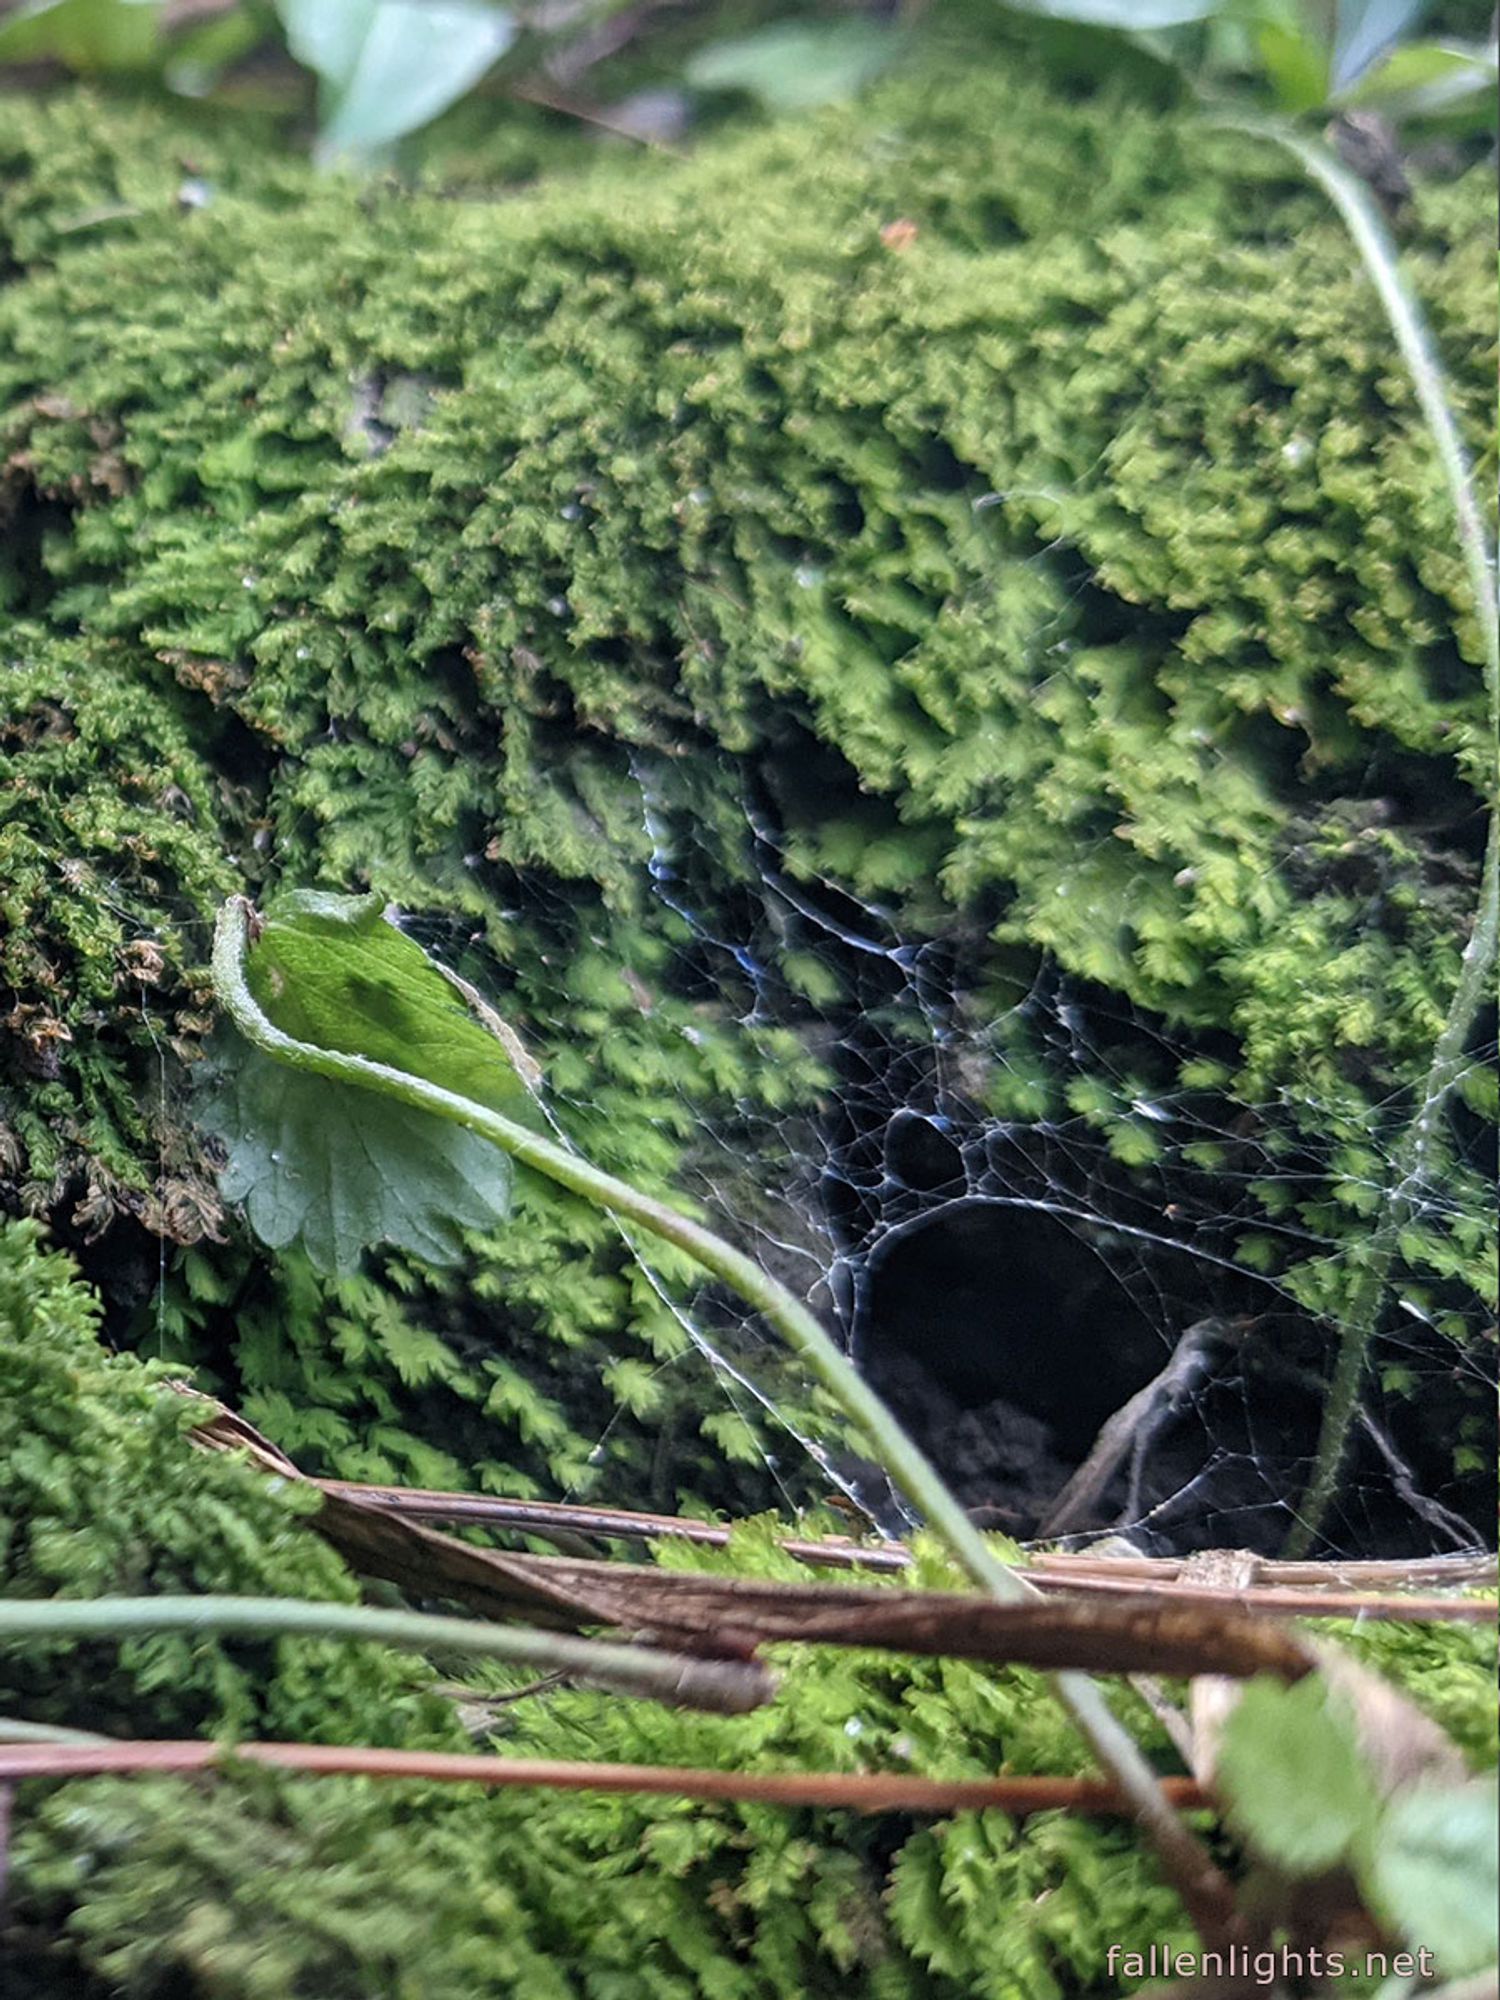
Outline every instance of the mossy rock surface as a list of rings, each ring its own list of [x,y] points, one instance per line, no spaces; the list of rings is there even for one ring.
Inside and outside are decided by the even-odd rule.
[[[462,1282],[391,1257],[341,1281],[251,1249],[221,1208],[191,1113],[191,1070],[212,1022],[204,969],[211,911],[229,889],[372,886],[473,945],[583,1149],[656,1188],[701,1191],[743,1159],[737,1205],[802,1271],[826,1249],[795,1143],[846,1090],[836,1049],[867,1000],[855,964],[774,930],[751,853],[753,829],[796,894],[880,905],[903,936],[947,953],[973,1050],[961,1091],[971,1122],[1081,1117],[1124,1174],[1154,1172],[1152,1127],[1130,1104],[1134,1056],[1101,1079],[1057,1070],[1012,1003],[1049,968],[1144,1031],[1139,1074],[1211,1098],[1239,1153],[1203,1157],[1207,1199],[1306,1309],[1337,1319],[1345,1268],[1442,1020],[1472,909],[1486,744],[1475,629],[1438,472],[1379,308],[1339,225],[1273,152],[1113,95],[1062,95],[1020,61],[957,51],[845,108],[717,143],[685,162],[615,157],[519,195],[329,180],[194,124],[78,98],[7,105],[0,152],[0,484],[6,782],[0,805],[3,1198],[49,1217],[108,1285],[114,1332],[196,1367],[315,1470],[556,1492],[606,1480],[614,1500],[762,1499],[763,1468],[707,1388],[682,1329],[608,1224],[523,1183],[518,1228],[477,1248]],[[1404,245],[1482,456],[1494,336],[1488,176],[1422,191]],[[1456,1157],[1404,1246],[1408,1290],[1447,1340],[1464,1340],[1486,1264],[1477,1177]],[[770,1006],[713,969],[688,910],[715,936],[763,943],[777,978]],[[762,1355],[759,1378],[815,1429],[829,1420]],[[662,895],[663,826],[692,833],[677,893]]]

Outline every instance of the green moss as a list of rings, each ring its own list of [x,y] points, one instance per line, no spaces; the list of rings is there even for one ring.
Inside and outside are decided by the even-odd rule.
[[[767,1029],[693,988],[682,921],[650,894],[639,768],[692,769],[710,912],[743,894],[746,779],[777,790],[789,871],[887,897],[910,934],[991,931],[1008,981],[1049,957],[1223,1057],[1220,1125],[1250,1109],[1300,1174],[1264,1192],[1333,1248],[1292,1283],[1335,1315],[1368,1152],[1388,1150],[1448,999],[1474,886],[1471,824],[1485,751],[1474,634],[1436,472],[1379,311],[1337,223],[1263,151],[1105,93],[1063,96],[1023,63],[956,62],[951,52],[850,107],[720,144],[687,162],[618,160],[494,203],[327,180],[193,130],[209,206],[181,207],[171,121],[74,98],[11,108],[3,143],[11,278],[0,295],[0,458],[12,528],[0,588],[22,619],[6,642],[18,783],[4,828],[17,856],[11,1038],[45,1083],[4,1093],[23,1198],[90,1229],[123,1208],[182,1243],[219,1224],[179,1090],[201,1032],[203,922],[224,887],[279,878],[380,890],[476,936],[580,1143],[659,1188],[690,1184],[707,1127],[727,1158],[757,1116],[814,1111],[825,1076],[804,1014]],[[584,1477],[593,1410],[562,1409],[552,1356],[576,1384],[681,1344],[608,1226],[527,1192],[521,1232],[477,1248],[472,1288],[392,1264],[342,1291],[204,1242],[154,1321],[174,1357],[205,1365],[271,1429],[346,1471],[479,1470],[552,1489]],[[1465,427],[1482,440],[1494,337],[1485,176],[1423,195],[1406,254],[1457,373]],[[1454,1168],[1438,1220],[1410,1236],[1406,1280],[1458,1315],[1485,1262],[1469,1243],[1476,1192]],[[1048,1097],[1021,1048],[975,1095],[1030,1111]],[[610,1434],[617,1498],[651,1478],[649,1425]],[[697,1489],[713,1449],[688,1442],[649,1497]],[[1151,1136],[1123,1110],[1100,1114],[1123,1163],[1145,1164]],[[121,957],[149,948],[166,967],[142,1006]],[[918,232],[901,252],[880,231],[901,217]]]
[[[99,1305],[63,1255],[39,1251],[34,1223],[0,1224],[0,1595],[20,1598],[202,1592],[356,1600],[357,1588],[338,1558],[305,1527],[310,1496],[240,1460],[191,1446],[185,1435],[195,1415],[188,1400],[167,1385],[168,1369],[104,1350],[97,1336]],[[115,1642],[38,1642],[0,1657],[0,1713],[116,1734],[165,1735],[220,1732],[328,1740],[455,1741],[444,1707],[420,1693],[420,1670],[398,1655],[322,1642],[285,1640],[264,1644],[159,1634]]]
[[[1496,1652],[1495,1625],[1439,1625],[1376,1621],[1330,1628],[1332,1637],[1369,1667],[1406,1690],[1461,1748],[1474,1769],[1492,1771],[1500,1760],[1500,1722],[1491,1690]]]
[[[99,1235],[122,1210],[163,1234],[189,1241],[216,1228],[220,1203],[182,1120],[180,1056],[195,1047],[208,1024],[212,1001],[201,967],[201,918],[236,879],[212,826],[216,807],[211,771],[194,747],[174,693],[118,669],[120,649],[109,643],[89,649],[26,621],[7,633],[3,719],[0,730],[11,779],[0,792],[0,987],[13,997],[5,1022],[12,1067],[23,1082],[0,1097],[0,1168],[25,1207],[56,1211],[66,1199],[85,1234]]]
[[[1172,1896],[1159,1886],[1127,1827],[1047,1816],[1022,1828],[1000,1813],[970,1814],[930,1827],[836,1813],[562,1793],[288,1781],[249,1771],[205,1789],[156,1782],[72,1784],[23,1817],[16,1854],[18,1914],[58,1935],[121,1996],[166,1994],[183,1978],[227,1996],[392,1994],[434,2000],[515,1992],[793,1996],[839,1981],[877,1996],[1058,1995],[1098,1976],[1109,1943],[1184,1935]],[[510,1696],[491,1711],[496,1753],[763,1770],[1077,1771],[1083,1754],[1032,1673],[785,1646],[775,1650],[783,1686],[774,1706],[735,1721],[577,1693],[515,1699],[517,1677],[495,1672],[473,1696]],[[675,1553],[673,1562],[721,1574],[788,1574],[763,1522],[729,1556]],[[931,1564],[928,1582],[954,1578]]]
[[[250,1768],[209,1781],[107,1780],[22,1788],[13,1837],[9,1929],[0,1928],[0,1973],[24,1973],[28,1989],[156,2000],[191,1991],[237,2000],[368,2000],[474,2000],[517,1993],[758,1999],[838,1988],[890,2000],[957,2000],[962,1993],[1058,1997],[1102,1982],[1109,1948],[1189,1941],[1180,1913],[1128,1826],[1046,1813],[1021,1825],[996,1811],[937,1820],[572,1793],[289,1779]],[[214,1590],[352,1599],[354,1583],[307,1523],[307,1499],[237,1459],[197,1450],[184,1435],[191,1414],[160,1368],[100,1346],[97,1304],[63,1256],[40,1251],[32,1224],[0,1227],[0,1594]],[[506,1668],[477,1668],[463,1694],[494,1754],[754,1770],[1079,1773],[1087,1757],[1037,1675],[1022,1670],[787,1645],[772,1649],[782,1682],[775,1703],[744,1718],[715,1717],[571,1690],[538,1690]],[[429,1664],[360,1645],[159,1639],[29,1646],[0,1656],[0,1714],[131,1735],[234,1733],[447,1748],[465,1746],[455,1712],[428,1691]],[[1424,1704],[1481,1764],[1493,1762],[1493,1629],[1372,1626],[1345,1636]],[[724,1553],[666,1544],[663,1562],[720,1576],[800,1577],[770,1517],[745,1526]],[[931,1588],[957,1584],[953,1568],[923,1548],[913,1580]],[[1145,1710],[1132,1718],[1153,1755],[1169,1754]]]
[[[552,134],[512,132],[498,154],[456,132],[417,190],[320,180],[225,129],[77,97],[7,104],[0,128],[0,750],[0,1202],[45,1213],[116,1265],[172,1245],[166,1288],[109,1287],[118,1333],[226,1395],[314,1470],[550,1494],[605,1483],[613,1500],[763,1502],[765,1467],[612,1224],[521,1179],[515,1228],[475,1246],[462,1282],[392,1256],[337,1284],[242,1241],[191,1123],[191,1073],[209,1027],[206,924],[225,891],[286,880],[380,890],[477,944],[486,981],[544,1061],[561,1122],[588,1153],[656,1189],[700,1187],[742,1162],[741,1216],[786,1172],[763,1138],[770,1117],[812,1121],[829,1086],[820,1017],[860,1002],[847,967],[793,951],[779,1018],[695,975],[691,927],[652,892],[643,783],[696,823],[689,901],[733,937],[747,898],[745,788],[770,793],[788,874],[889,903],[906,935],[966,939],[976,1102],[1003,1118],[1079,1117],[1123,1165],[1151,1166],[1137,1083],[1201,1093],[1224,1140],[1199,1165],[1235,1180],[1250,1119],[1268,1232],[1244,1251],[1281,1272],[1288,1242],[1327,1246],[1285,1275],[1332,1317],[1450,988],[1473,897],[1472,820],[1486,761],[1473,632],[1439,482],[1376,305],[1337,226],[1275,156],[955,42],[855,107],[713,144],[688,162],[608,160],[518,198],[472,199],[553,159]],[[675,1994],[1045,1995],[1100,1983],[1106,1947],[1165,1941],[1179,1918],[1124,1828],[980,1814],[936,1825],[614,1799],[300,1783],[251,1772],[210,1786],[94,1784],[22,1799],[15,1911],[56,1989],[140,1996]],[[190,1447],[160,1369],[99,1345],[96,1310],[60,1258],[0,1231],[0,1585],[17,1594],[220,1588],[349,1599],[356,1588],[285,1489]],[[500,1752],[747,1766],[1076,1771],[1080,1753],[1031,1675],[788,1649],[777,1706],[731,1722],[561,1692],[504,1706]],[[360,1648],[157,1640],[6,1655],[0,1708],[129,1734],[232,1731],[406,1744],[459,1742],[421,1664]],[[1487,467],[1493,189],[1479,177],[1423,192],[1405,246]],[[1160,1024],[1184,1065],[1122,1047],[1108,1072],[1063,1079],[1014,1006],[1047,956]],[[1456,1337],[1488,1265],[1480,1187],[1452,1164],[1404,1248],[1403,1294]],[[1483,1761],[1494,1760],[1485,1635],[1372,1628],[1357,1639]],[[754,1373],[801,1422],[834,1427],[760,1352]],[[752,1535],[720,1567],[774,1574],[780,1560]],[[207,207],[180,204],[186,173],[210,183]],[[783,1192],[764,1241],[790,1237]]]

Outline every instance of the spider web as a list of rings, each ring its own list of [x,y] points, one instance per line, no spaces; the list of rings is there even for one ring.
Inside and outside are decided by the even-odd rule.
[[[1350,1239],[1309,1225],[1307,1201],[1270,1213],[1266,1186],[1312,1187],[1319,1170],[1275,1139],[1316,1119],[1315,1101],[1247,1108],[1223,1093],[1180,1084],[1192,1038],[1044,960],[1026,965],[997,1007],[996,947],[971,927],[914,935],[897,913],[806,867],[760,777],[726,761],[715,774],[733,812],[705,813],[701,785],[674,760],[635,753],[629,762],[645,838],[644,887],[672,942],[673,990],[699,998],[747,1037],[787,1030],[821,1062],[824,1085],[787,1112],[741,1098],[696,1121],[679,1185],[714,1223],[823,1317],[980,1520],[1019,1536],[1086,1542],[1111,1529],[1153,1555],[1225,1546],[1276,1552],[1287,1541],[1308,1483],[1339,1327],[1303,1302],[1305,1271],[1348,1250]],[[1493,1393],[1483,1329],[1471,1297],[1456,1286],[1449,1297],[1401,1297],[1382,1318],[1323,1548],[1342,1555],[1435,1555],[1478,1546],[1492,1510]],[[775,1386],[781,1359],[769,1337],[716,1286],[684,1294],[653,1269],[649,1245],[627,1236],[637,1260],[688,1336],[693,1364],[756,1439],[768,1505],[840,1494],[886,1534],[905,1533],[913,1517],[877,1468],[793,1408]],[[1442,1221],[1463,1197],[1434,1184],[1419,1191],[1416,1220]],[[564,1139],[586,1104],[562,1091],[549,1104]],[[1389,1163],[1410,1109],[1391,1104],[1384,1148]],[[1099,1472],[1110,1418],[1124,1438]],[[532,878],[523,893],[546,904],[557,894]],[[439,950],[441,926],[407,923]]]

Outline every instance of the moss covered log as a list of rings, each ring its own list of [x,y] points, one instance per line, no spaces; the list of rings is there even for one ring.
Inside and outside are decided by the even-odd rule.
[[[687,162],[611,158],[526,191],[463,189],[327,180],[197,123],[70,98],[8,105],[0,139],[0,484],[6,782],[0,797],[0,1198],[51,1221],[108,1286],[117,1335],[199,1368],[314,1470],[555,1492],[601,1476],[588,1451],[605,1427],[612,1497],[759,1499],[759,1470],[717,1471],[734,1426],[698,1438],[691,1388],[664,1465],[660,1361],[685,1335],[606,1223],[523,1184],[521,1228],[478,1245],[463,1284],[394,1257],[347,1281],[251,1252],[220,1204],[191,1109],[193,1066],[209,1032],[206,919],[226,889],[369,885],[473,938],[582,1148],[660,1190],[682,1184],[706,1128],[775,1177],[762,1140],[773,1116],[815,1118],[831,1077],[817,1024],[853,1001],[830,970],[787,950],[779,1016],[703,995],[683,914],[653,891],[655,793],[696,822],[698,905],[729,924],[747,892],[746,796],[762,801],[787,878],[880,901],[909,937],[966,940],[981,1060],[965,1073],[976,1120],[1081,1109],[1123,1160],[1149,1161],[1153,1135],[1112,1083],[1049,1073],[1006,1004],[1047,963],[1156,1024],[1179,1055],[1164,1087],[1207,1093],[1255,1154],[1206,1148],[1200,1169],[1250,1183],[1267,1228],[1247,1249],[1313,1312],[1337,1320],[1345,1270],[1443,1015],[1472,911],[1486,751],[1477,638],[1439,476],[1378,308],[1338,224],[1283,162],[1174,113],[1054,87],[1015,50],[952,48],[853,107],[718,143]],[[1405,248],[1482,452],[1494,332],[1485,175],[1420,191]],[[1486,1260],[1477,1178],[1456,1156],[1404,1245],[1403,1283],[1448,1340],[1469,1339]]]

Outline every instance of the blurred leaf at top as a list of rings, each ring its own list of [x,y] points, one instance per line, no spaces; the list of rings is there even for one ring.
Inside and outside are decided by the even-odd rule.
[[[839,21],[777,23],[755,33],[709,45],[688,59],[685,79],[697,89],[744,91],[774,113],[808,109],[850,97],[898,58],[906,39],[898,29],[870,19],[851,18]]]
[[[0,18],[0,63],[56,60],[80,75],[99,75],[151,72],[158,63],[159,6],[150,0],[70,0],[41,0],[41,4],[26,4]]]
[[[325,158],[368,155],[426,124],[464,95],[509,48],[517,32],[510,12],[479,0],[276,0],[292,56],[319,77],[319,154]]]
[[[854,94],[895,61],[941,43],[947,7],[904,10],[898,24],[877,0],[778,12],[781,0],[711,0],[694,10],[631,6],[628,0],[551,0],[535,10],[488,0],[0,0],[0,66],[54,64],[78,74],[157,82],[176,94],[213,97],[227,108],[269,112],[288,131],[299,130],[308,71],[317,80],[319,157],[370,164],[466,97],[508,55],[517,65],[517,93],[583,124],[624,96],[739,93],[775,115],[795,115]],[[1308,121],[1368,112],[1465,142],[1495,129],[1497,64],[1491,16],[1480,0],[1005,0],[997,11],[1062,77],[1141,88],[1156,102],[1166,84],[1223,105],[1237,101]],[[481,113],[492,126],[516,114],[503,93]],[[629,130],[621,117],[605,115],[598,130]]]
[[[1190,24],[1225,11],[1225,0],[1011,0],[1012,11],[1141,33]]]
[[[1340,94],[1339,102],[1351,108],[1377,108],[1393,118],[1462,118],[1482,129],[1493,125],[1496,89],[1500,76],[1495,46],[1444,44],[1425,42],[1396,47]]]
[[[1338,0],[1331,53],[1330,82],[1334,93],[1346,89],[1405,34],[1423,11],[1423,0]]]

